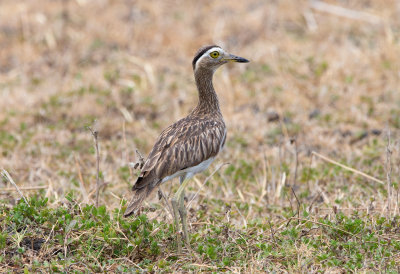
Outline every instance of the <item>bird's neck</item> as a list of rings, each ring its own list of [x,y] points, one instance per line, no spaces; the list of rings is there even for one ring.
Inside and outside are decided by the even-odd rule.
[[[195,110],[202,112],[214,113],[221,114],[217,95],[213,86],[213,82],[212,82],[214,71],[210,69],[204,69],[198,68],[194,74],[199,96],[199,101],[197,106]]]

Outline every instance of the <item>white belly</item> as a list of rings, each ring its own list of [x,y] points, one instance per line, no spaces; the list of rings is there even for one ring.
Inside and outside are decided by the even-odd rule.
[[[215,158],[216,157],[212,157],[207,160],[202,162],[199,164],[195,166],[184,169],[177,172],[169,176],[165,177],[162,181],[162,183],[179,176],[186,174],[186,179],[188,179],[192,177],[197,173],[199,173],[207,169],[213,161]]]

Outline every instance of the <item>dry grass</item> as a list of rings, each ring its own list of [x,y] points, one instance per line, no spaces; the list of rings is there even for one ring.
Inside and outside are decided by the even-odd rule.
[[[135,159],[135,148],[147,155],[161,129],[188,113],[196,103],[197,97],[191,67],[191,59],[197,48],[205,44],[216,43],[231,52],[252,60],[249,64],[221,68],[215,75],[215,83],[228,129],[227,146],[207,175],[221,163],[230,162],[224,166],[201,188],[207,174],[198,175],[191,185],[190,192],[199,194],[191,204],[191,209],[200,210],[205,202],[211,214],[224,214],[220,200],[229,205],[234,213],[228,221],[238,229],[257,218],[279,222],[285,218],[283,211],[297,208],[296,193],[300,206],[308,210],[314,220],[321,216],[331,219],[338,211],[350,216],[355,210],[392,218],[399,215],[398,190],[400,159],[399,136],[400,125],[399,58],[400,5],[398,1],[326,1],[332,4],[374,16],[349,18],[316,9],[307,1],[134,1],[91,1],[87,0],[45,1],[20,1],[2,0],[0,12],[0,168],[7,170],[20,187],[47,186],[45,194],[54,206],[59,205],[69,191],[73,190],[79,202],[95,203],[96,159],[91,133],[86,127],[91,126],[99,132],[101,180],[106,184],[100,193],[100,204],[119,209],[122,198],[129,199],[128,190],[135,177],[127,164]],[[312,155],[312,150],[382,181],[384,185],[326,162]],[[261,270],[265,265],[249,254],[254,266],[238,266],[230,271]],[[9,191],[0,193],[2,200],[14,203],[19,194]],[[150,215],[171,222],[168,213],[159,208]],[[298,254],[309,260],[313,256],[306,247],[299,247]],[[301,268],[289,269],[283,264],[275,269],[291,271],[305,271]],[[13,187],[4,179],[0,187]],[[237,207],[237,203],[247,203],[246,209]],[[148,204],[158,203],[155,194]],[[195,262],[199,270],[203,268],[202,262]],[[169,193],[171,183],[163,186]],[[192,223],[196,223],[196,216],[192,213]],[[27,197],[32,192],[22,190]],[[324,270],[335,272],[342,268]]]

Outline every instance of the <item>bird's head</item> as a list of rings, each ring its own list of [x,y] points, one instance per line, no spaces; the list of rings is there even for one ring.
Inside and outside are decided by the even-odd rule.
[[[200,48],[194,58],[192,64],[194,72],[200,68],[205,69],[209,69],[214,71],[220,66],[229,62],[234,62],[245,63],[249,62],[247,59],[231,54],[227,52],[219,46],[214,45],[210,46],[207,46]]]

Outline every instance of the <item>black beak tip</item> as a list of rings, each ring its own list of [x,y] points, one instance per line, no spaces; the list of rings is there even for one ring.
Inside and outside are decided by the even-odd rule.
[[[241,63],[246,63],[251,62],[245,58],[237,56],[235,56],[235,59],[232,59],[236,62]]]
[[[250,61],[244,58],[240,57],[239,58],[238,57],[236,61],[240,63],[246,63],[250,62]]]

